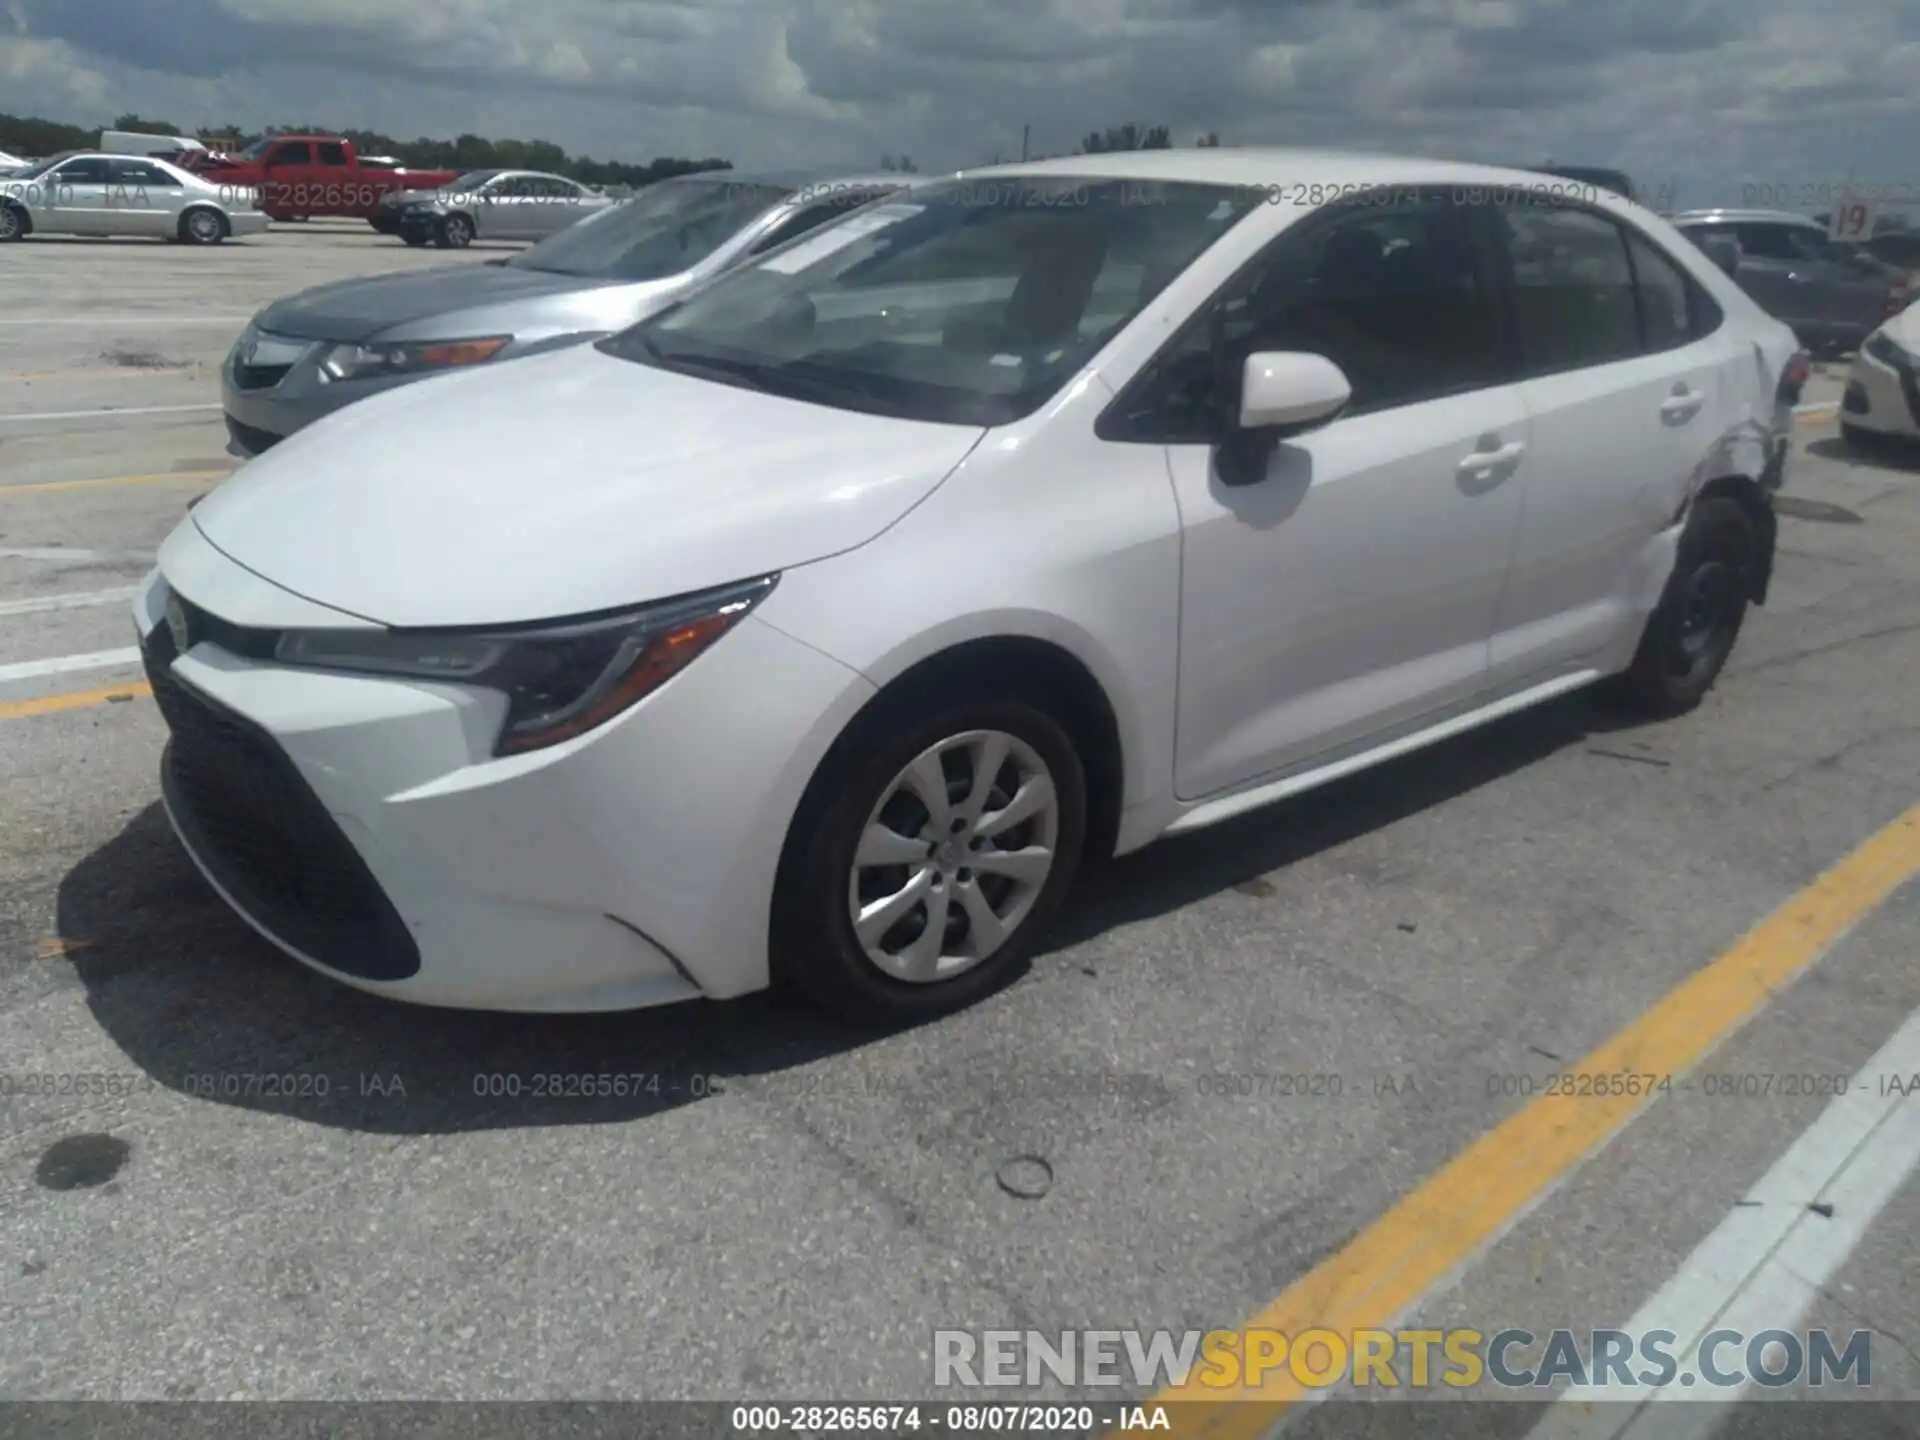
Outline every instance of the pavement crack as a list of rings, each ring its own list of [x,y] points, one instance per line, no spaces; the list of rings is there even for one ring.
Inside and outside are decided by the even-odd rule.
[[[1810,1283],[1789,1266],[1783,1266],[1837,1310],[1874,1334],[1890,1340],[1920,1367],[1920,1347],[1900,1333],[1892,1330],[1843,1297],[1831,1285]]]
[[[1743,677],[1796,664],[1803,660],[1835,652],[1872,641],[1899,637],[1920,631],[1920,621],[1866,631],[1856,635],[1792,650],[1787,653],[1744,666],[1741,671]]]

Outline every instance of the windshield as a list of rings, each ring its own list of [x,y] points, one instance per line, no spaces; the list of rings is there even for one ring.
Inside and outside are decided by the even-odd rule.
[[[269,136],[261,139],[240,152],[239,158],[249,160],[257,159],[261,156],[276,137]]]
[[[864,209],[772,252],[757,264],[728,274],[682,303],[600,346],[622,358],[850,409],[969,425],[1005,424],[1038,408],[1172,280],[1264,197],[1244,187],[1051,178],[943,182]]]
[[[603,215],[592,226],[571,226],[510,260],[513,266],[557,273],[633,281],[654,280],[680,274],[699,264],[751,221],[792,193],[787,187],[688,177],[660,181]]]
[[[456,179],[448,188],[454,192],[470,191],[479,187],[495,176],[504,172],[497,169],[485,169],[467,172]]]

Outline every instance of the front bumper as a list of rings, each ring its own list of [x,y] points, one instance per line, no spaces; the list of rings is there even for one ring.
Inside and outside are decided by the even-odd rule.
[[[271,225],[270,217],[263,213],[255,211],[246,211],[240,212],[228,211],[227,217],[233,236],[247,236],[265,233]]]
[[[253,598],[264,581],[234,577],[189,521],[176,531],[135,603],[135,623],[169,733],[162,790],[175,830],[205,876],[242,917],[294,958],[356,988],[424,1004],[516,1011],[595,1011],[741,994],[765,986],[768,909],[786,827],[819,754],[872,688],[845,668],[750,617],[669,684],[610,724],[551,750],[496,760],[490,752],[505,706],[499,695],[465,687],[297,669],[261,658],[214,604],[272,612],[284,602]],[[170,585],[204,634],[176,654],[164,611]]]
[[[1910,360],[1903,364],[1891,364],[1863,351],[1852,360],[1841,408],[1841,420],[1850,427],[1889,435],[1920,436],[1920,363]]]

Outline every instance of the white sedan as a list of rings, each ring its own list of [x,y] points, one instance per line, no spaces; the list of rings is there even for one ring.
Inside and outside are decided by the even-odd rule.
[[[203,874],[244,918],[295,958],[346,983],[406,1001],[511,1010],[603,1010],[790,986],[842,1015],[891,1023],[964,1005],[1012,977],[1041,942],[1083,859],[1205,827],[1601,680],[1651,714],[1685,712],[1710,688],[1770,578],[1776,528],[1766,489],[1804,366],[1793,337],[1666,222],[1620,197],[1544,204],[1538,176],[1430,161],[1290,151],[1206,150],[1080,156],[931,181],[775,249],[658,317],[599,343],[421,382],[330,415],[243,468],[177,526],[135,601],[135,623],[169,738],[160,771],[169,816]]]
[[[0,242],[20,240],[31,234],[53,233],[84,236],[147,236],[203,245],[217,244],[231,236],[262,233],[270,224],[249,188],[218,185],[154,157],[77,153],[51,157],[0,181]]]
[[[1851,365],[1840,414],[1842,435],[1855,443],[1881,436],[1920,438],[1920,302],[1916,302],[1883,324],[1863,342]]]

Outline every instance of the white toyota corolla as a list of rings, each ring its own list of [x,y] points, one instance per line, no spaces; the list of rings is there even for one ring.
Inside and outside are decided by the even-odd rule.
[[[1058,909],[1081,860],[1212,824],[1604,678],[1657,714],[1686,710],[1711,686],[1772,569],[1774,485],[1804,364],[1793,338],[1668,224],[1625,200],[1520,172],[1336,153],[1218,150],[1087,156],[932,181],[779,249],[646,323],[596,345],[425,382],[340,411],[244,467],[176,528],[135,605],[148,670],[171,735],[161,767],[167,811],[199,868],[241,915],[294,957],[347,983],[405,1000],[509,1010],[607,1010],[788,984],[848,1016],[899,1021],[965,1004],[1012,974]]]

